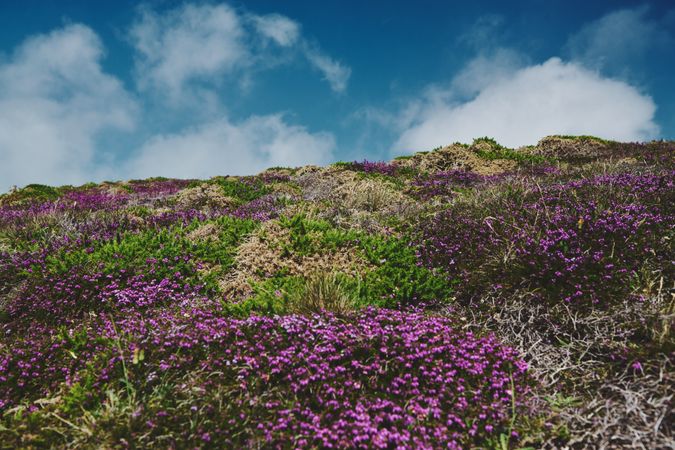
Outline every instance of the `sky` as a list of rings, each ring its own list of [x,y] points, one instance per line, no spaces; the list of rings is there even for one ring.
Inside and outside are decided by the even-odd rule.
[[[512,148],[534,144],[548,134],[592,135],[624,141],[675,139],[675,3],[671,1],[574,0],[470,1],[271,1],[150,1],[0,0],[0,192],[31,183],[58,185],[159,176],[186,178],[253,174],[273,166],[321,165],[340,160],[381,160],[487,135]]]

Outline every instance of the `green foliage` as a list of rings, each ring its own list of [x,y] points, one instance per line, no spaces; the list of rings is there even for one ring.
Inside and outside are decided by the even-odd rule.
[[[231,177],[223,178],[219,177],[214,180],[222,189],[224,195],[238,200],[242,203],[246,203],[261,197],[271,192],[271,188],[262,181],[254,178],[240,179],[234,179]]]
[[[300,214],[290,217],[281,217],[279,220],[282,226],[290,231],[288,242],[282,245],[282,256],[287,257],[293,255],[305,256],[314,254],[324,251],[337,249],[355,240],[360,235],[355,231],[347,231],[334,228],[331,224],[323,220],[308,219],[304,214]]]
[[[5,195],[3,201],[7,203],[41,202],[48,201],[52,201],[58,199],[62,194],[61,188],[59,188],[38,184],[29,184],[23,188]]]
[[[479,148],[475,149],[476,154],[482,158],[488,160],[504,159],[516,161],[520,164],[538,164],[555,162],[552,158],[542,157],[544,156],[530,154],[510,149],[499,144],[494,139],[487,137],[474,139],[473,144],[475,146],[481,144],[489,144],[490,149]]]
[[[150,182],[156,182],[169,181],[170,179],[166,177],[160,176],[155,176],[157,177],[152,177],[145,179],[137,179],[129,180],[128,183],[133,184],[146,184]]]
[[[267,172],[282,171],[288,171],[292,174],[296,172],[297,172],[298,168],[291,167],[287,166],[274,166],[266,169],[263,173]]]
[[[147,206],[138,205],[134,205],[127,208],[123,211],[130,215],[142,218],[147,218],[153,215],[153,210]]]
[[[73,251],[63,250],[47,258],[47,268],[53,273],[64,273],[74,266],[87,267],[93,270],[99,269],[106,273],[112,273],[123,269],[152,274],[157,279],[164,278],[178,271],[187,276],[196,275],[195,261],[219,266],[221,271],[225,271],[231,267],[235,251],[242,239],[256,228],[257,224],[253,220],[233,218],[227,215],[214,220],[220,231],[216,242],[192,241],[186,237],[187,233],[203,223],[194,221],[189,227],[176,226],[168,229],[148,230],[138,233],[127,233],[119,235],[115,239],[101,243],[93,243],[89,249],[80,249]]]
[[[388,307],[396,307],[402,304],[408,304],[445,302],[453,295],[452,283],[428,269],[418,266],[414,247],[409,246],[405,238],[394,238],[335,229],[325,221],[311,220],[302,215],[280,219],[283,225],[291,231],[289,241],[283,248],[285,256],[314,254],[321,251],[336,250],[348,244],[356,245],[365,258],[375,268],[364,273],[358,279],[344,274],[309,274],[305,277],[291,276],[282,272],[262,282],[254,284],[254,295],[238,303],[225,305],[227,313],[242,316],[252,313],[279,314],[290,310],[308,312],[324,306],[340,312],[355,305],[359,306],[374,305]]]
[[[270,315],[287,313],[289,305],[298,295],[298,293],[303,292],[305,281],[301,276],[290,276],[280,273],[273,277],[257,283],[252,283],[254,292],[253,295],[239,302],[232,302],[224,301],[222,306],[224,314],[243,318],[248,316],[253,313]]]
[[[421,302],[446,302],[453,294],[452,284],[443,277],[435,274],[429,270],[419,266],[414,248],[408,244],[405,238],[387,238],[380,236],[369,236],[361,242],[361,248],[367,260],[376,266],[374,270],[365,274],[359,289],[360,301],[365,304],[372,304],[388,307],[394,307],[401,304],[415,304]]]
[[[331,167],[341,168],[346,169],[350,169],[352,166],[352,162],[340,161],[338,161],[331,164]]]

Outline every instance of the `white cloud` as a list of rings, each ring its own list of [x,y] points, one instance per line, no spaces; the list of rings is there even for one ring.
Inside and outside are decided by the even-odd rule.
[[[475,137],[492,136],[502,144],[513,147],[536,143],[541,137],[552,134],[588,134],[625,141],[644,140],[657,136],[659,131],[654,121],[655,105],[651,98],[624,82],[605,78],[577,64],[564,62],[557,58],[552,58],[544,63],[521,68],[511,72],[504,70],[501,76],[482,84],[474,99],[459,102],[451,91],[428,91],[425,99],[414,103],[414,115],[409,115],[394,146],[394,152],[425,150],[456,141],[469,142]]]
[[[225,80],[234,80],[241,85],[249,85],[251,72],[272,67],[278,64],[292,60],[292,50],[307,58],[313,67],[319,69],[334,91],[341,92],[346,88],[351,70],[326,54],[316,45],[311,45],[301,35],[299,24],[287,17],[279,14],[260,15],[240,12],[224,3],[218,4],[206,4],[186,3],[178,8],[160,13],[147,8],[141,9],[140,17],[131,28],[130,39],[136,51],[136,70],[140,90],[153,90],[165,96],[167,91],[170,99],[176,105],[195,97],[194,83],[198,83],[203,95],[204,86],[217,87]],[[277,46],[268,46],[271,41]]]
[[[277,14],[271,14],[263,16],[253,16],[252,19],[258,32],[265,37],[271,39],[281,46],[286,47],[293,45],[298,41],[300,33],[299,26],[296,22],[284,16]]]
[[[282,115],[251,116],[247,119],[229,119],[218,94],[218,78],[227,74],[239,74],[241,84],[256,70],[248,70],[269,52],[294,51],[290,55],[303,55],[307,46],[296,23],[280,15],[258,16],[239,12],[225,5],[187,5],[160,15],[145,9],[132,29],[131,36],[136,47],[140,92],[138,98],[128,92],[117,78],[104,72],[101,66],[104,48],[98,36],[87,26],[71,25],[44,35],[32,36],[0,62],[0,193],[14,184],[42,183],[49,184],[77,184],[89,181],[156,175],[197,176],[252,173],[271,165],[321,164],[331,160],[336,141],[331,133],[311,132],[301,126],[288,123]],[[155,103],[155,94],[175,97],[199,106],[199,115],[165,108]],[[106,148],[121,139],[125,142],[141,142],[137,148]],[[164,131],[147,138],[136,132],[141,126]],[[190,128],[195,122],[206,124]]]
[[[103,48],[96,34],[90,29],[81,25],[71,25],[48,34],[32,37],[23,43],[10,58],[0,64],[0,191],[9,188],[12,184],[43,183],[55,184],[84,182],[100,175],[95,166],[97,135],[112,130],[129,130],[134,127],[137,108],[134,100],[117,79],[103,72],[100,63],[103,56]]]
[[[304,127],[287,124],[281,115],[268,115],[266,116],[253,116],[242,122],[235,123],[225,118],[179,133],[154,137],[142,147],[137,157],[130,161],[127,171],[135,177],[147,177],[161,174],[167,176],[189,178],[202,178],[223,174],[253,174],[272,166],[290,166],[310,164],[324,164],[331,160],[335,144],[333,136],[328,133],[310,133]]]
[[[333,91],[338,92],[342,92],[346,89],[348,81],[351,75],[351,69],[336,61],[312,46],[306,44],[304,51],[309,62],[324,75],[324,77],[329,83]]]
[[[217,78],[228,72],[242,68],[248,64],[250,56],[245,40],[245,32],[237,12],[225,4],[215,5],[203,5],[186,4],[179,8],[160,15],[148,9],[142,10],[140,19],[131,27],[131,37],[137,51],[137,70],[141,89],[152,88],[167,90],[174,100],[181,95],[185,84],[193,80]]]
[[[649,7],[644,6],[633,9],[624,9],[615,11],[587,24],[578,32],[569,38],[566,48],[572,59],[594,69],[603,69],[622,72],[627,65],[636,66],[636,62],[647,56],[650,51],[662,49],[666,47],[672,50],[673,39],[669,34],[659,23],[648,18]]]

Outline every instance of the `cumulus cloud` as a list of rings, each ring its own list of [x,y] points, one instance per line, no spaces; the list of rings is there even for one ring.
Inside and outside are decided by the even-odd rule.
[[[101,69],[101,60],[104,54],[101,42],[92,30],[83,25],[71,25],[48,34],[35,36],[27,40],[6,60],[0,63],[0,178],[2,191],[13,184],[42,183],[58,184],[83,182],[96,177],[102,172],[96,166],[96,139],[102,133],[114,130],[131,130],[135,124],[137,105],[118,80]]]
[[[587,24],[569,38],[566,49],[571,58],[590,68],[607,70],[615,72],[624,72],[628,62],[632,66],[639,66],[639,62],[645,57],[649,57],[651,52],[668,48],[672,50],[673,38],[659,22],[648,17],[649,8],[645,5],[634,9],[623,9],[611,12],[598,19]]]
[[[415,115],[409,115],[394,146],[394,152],[423,150],[456,141],[467,142],[478,136],[492,136],[505,145],[513,147],[536,143],[539,138],[552,134],[588,134],[625,141],[650,139],[658,135],[659,130],[654,121],[655,105],[651,98],[624,82],[603,77],[575,63],[562,61],[558,58],[552,58],[545,62],[511,71],[505,70],[500,77],[488,79],[486,83],[479,83],[479,89],[475,97],[467,101],[458,101],[451,91],[428,90],[425,100],[416,102]]]
[[[310,133],[304,127],[288,124],[281,114],[261,116],[253,116],[241,122],[236,123],[224,118],[181,132],[154,137],[142,147],[138,155],[129,162],[127,171],[135,177],[146,177],[162,174],[166,176],[189,178],[203,178],[221,174],[252,174],[272,166],[291,166],[309,164],[324,164],[331,160],[335,144],[333,136],[328,133]]]
[[[329,56],[315,44],[311,46],[301,34],[299,24],[288,17],[279,14],[259,15],[239,11],[225,4],[205,4],[187,3],[175,9],[159,12],[147,8],[141,9],[140,16],[131,28],[130,39],[136,51],[136,70],[139,87],[143,90],[154,90],[162,93],[167,92],[174,102],[195,96],[195,90],[190,88],[197,82],[202,90],[205,85],[217,86],[225,80],[234,80],[246,85],[250,80],[250,71],[272,67],[278,63],[291,61],[292,52],[303,56],[322,73],[334,91],[343,91],[347,85],[350,69]],[[267,44],[274,43],[276,47]]]

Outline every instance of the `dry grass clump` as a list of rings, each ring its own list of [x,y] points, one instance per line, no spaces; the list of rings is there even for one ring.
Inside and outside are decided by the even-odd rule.
[[[420,214],[424,206],[387,183],[376,179],[361,179],[345,183],[336,189],[331,197],[331,207],[322,210],[321,216],[341,227],[363,230],[370,233],[389,233],[387,222],[392,216],[400,220],[406,221]]]
[[[303,287],[295,296],[290,303],[289,308],[290,312],[309,315],[316,314],[327,311],[337,315],[344,315],[354,310],[356,306],[356,299],[350,294],[344,278],[339,273],[333,272],[316,272],[308,276]]]
[[[295,180],[302,190],[302,196],[304,200],[321,206],[318,217],[328,220],[340,228],[362,230],[373,233],[386,233],[389,229],[386,223],[388,219],[395,217],[399,219],[406,220],[418,214],[423,206],[399,190],[392,184],[386,181],[374,178],[364,178],[355,172],[338,167],[332,166],[324,169],[308,171],[297,176]]]
[[[223,194],[222,190],[218,185],[206,183],[201,184],[201,185],[181,190],[175,197],[177,206],[184,209],[199,209],[208,208],[215,209],[227,207],[235,205],[235,200]]]
[[[362,179],[346,182],[338,187],[331,198],[340,208],[372,212],[381,212],[385,214],[391,213],[390,209],[399,205],[403,206],[412,207],[413,201],[406,196],[401,192],[396,190],[390,185],[384,182],[374,179]]]
[[[409,158],[396,160],[391,163],[405,167],[409,167],[418,169],[423,172],[430,172],[430,173],[453,170],[460,170],[471,171],[481,175],[494,175],[512,171],[517,167],[517,162],[512,160],[502,159],[487,160],[479,156],[476,151],[481,150],[483,146],[489,146],[489,144],[479,142],[475,145],[470,147],[455,144],[438,149],[428,153],[417,153]]]
[[[299,196],[300,192],[300,188],[296,186],[286,183],[275,183],[271,185],[271,191],[281,198],[285,198],[289,200],[296,200]]]
[[[571,136],[549,136],[540,140],[536,146],[528,148],[529,153],[541,156],[555,158],[561,160],[572,160],[576,161],[583,160],[593,160],[605,154],[609,146],[609,142],[596,138],[588,136],[573,137]]]
[[[215,223],[209,222],[200,226],[192,231],[188,233],[186,237],[191,241],[195,242],[210,241],[217,241],[219,237],[221,230]]]
[[[293,180],[302,189],[302,196],[303,200],[317,202],[331,199],[334,195],[335,190],[346,183],[358,181],[358,175],[354,172],[334,167],[320,168],[312,166],[307,166],[297,172]]]
[[[284,256],[283,248],[289,241],[291,232],[280,225],[279,221],[273,220],[265,223],[248,238],[238,249],[235,258],[235,269],[218,282],[220,287],[229,299],[240,299],[250,296],[253,292],[252,284],[263,280],[281,272],[291,276],[302,275],[320,272],[338,272],[355,277],[369,269],[369,264],[349,247],[340,248],[333,251],[322,251],[318,253],[308,255],[294,254]]]

